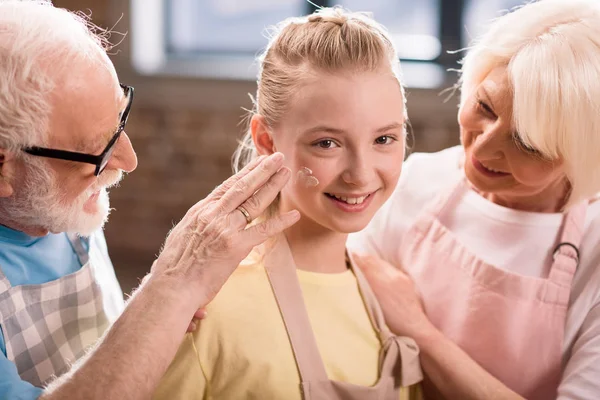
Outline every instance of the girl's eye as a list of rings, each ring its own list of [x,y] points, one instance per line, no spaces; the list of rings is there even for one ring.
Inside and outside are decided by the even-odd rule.
[[[385,145],[390,144],[397,140],[397,139],[392,136],[388,135],[378,137],[375,141],[375,143],[381,145]]]
[[[339,147],[333,140],[329,139],[325,139],[315,143],[315,145],[323,149],[328,149],[332,148]]]

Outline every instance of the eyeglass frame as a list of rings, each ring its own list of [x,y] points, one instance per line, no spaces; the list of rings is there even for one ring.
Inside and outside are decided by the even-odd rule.
[[[95,165],[96,169],[93,175],[98,176],[103,172],[111,157],[117,142],[125,128],[133,100],[134,87],[121,84],[120,85],[128,99],[127,105],[123,112],[117,129],[105,148],[100,155],[94,155],[85,153],[47,148],[34,146],[23,148],[22,150],[30,155],[63,160],[85,163]]]

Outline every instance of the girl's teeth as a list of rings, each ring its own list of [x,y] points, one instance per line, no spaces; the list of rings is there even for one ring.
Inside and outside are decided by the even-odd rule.
[[[333,195],[336,199],[340,200],[352,205],[356,204],[360,204],[364,202],[364,200],[369,196],[363,196],[355,198],[349,198],[349,197]]]

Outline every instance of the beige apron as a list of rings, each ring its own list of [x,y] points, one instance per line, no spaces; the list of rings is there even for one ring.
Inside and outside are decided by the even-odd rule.
[[[327,375],[308,316],[297,275],[296,268],[287,240],[283,236],[279,236],[265,258],[265,267],[289,337],[300,376],[301,385],[300,389],[304,400],[398,400],[400,395],[400,387],[406,387],[422,381],[422,374],[419,362],[419,350],[411,338],[394,336],[385,325],[382,312],[362,273],[350,263],[358,282],[359,288],[369,315],[382,344],[380,359],[380,378],[374,386],[368,387],[330,380]]]

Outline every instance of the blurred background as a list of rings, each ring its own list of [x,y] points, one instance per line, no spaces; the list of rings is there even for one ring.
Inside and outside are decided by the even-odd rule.
[[[515,0],[312,0],[313,5],[305,0],[53,0],[55,6],[80,11],[91,16],[93,22],[103,28],[113,28],[111,42],[119,44],[110,53],[122,82],[135,87],[135,101],[126,130],[140,159],[138,169],[125,179],[121,187],[111,190],[111,204],[114,209],[105,230],[109,251],[123,289],[128,294],[148,271],[169,231],[183,216],[187,210],[231,174],[230,158],[245,127],[241,123],[245,110],[253,107],[248,94],[255,94],[257,68],[254,58],[266,44],[265,29],[289,16],[300,16],[314,11],[316,6],[341,5],[353,11],[368,11],[391,32],[401,56],[408,97],[408,113],[413,128],[412,151],[433,152],[459,143],[456,119],[458,93],[451,97],[442,91],[456,82],[461,52],[453,52],[466,47],[472,39],[486,29],[487,21],[524,2]]]

